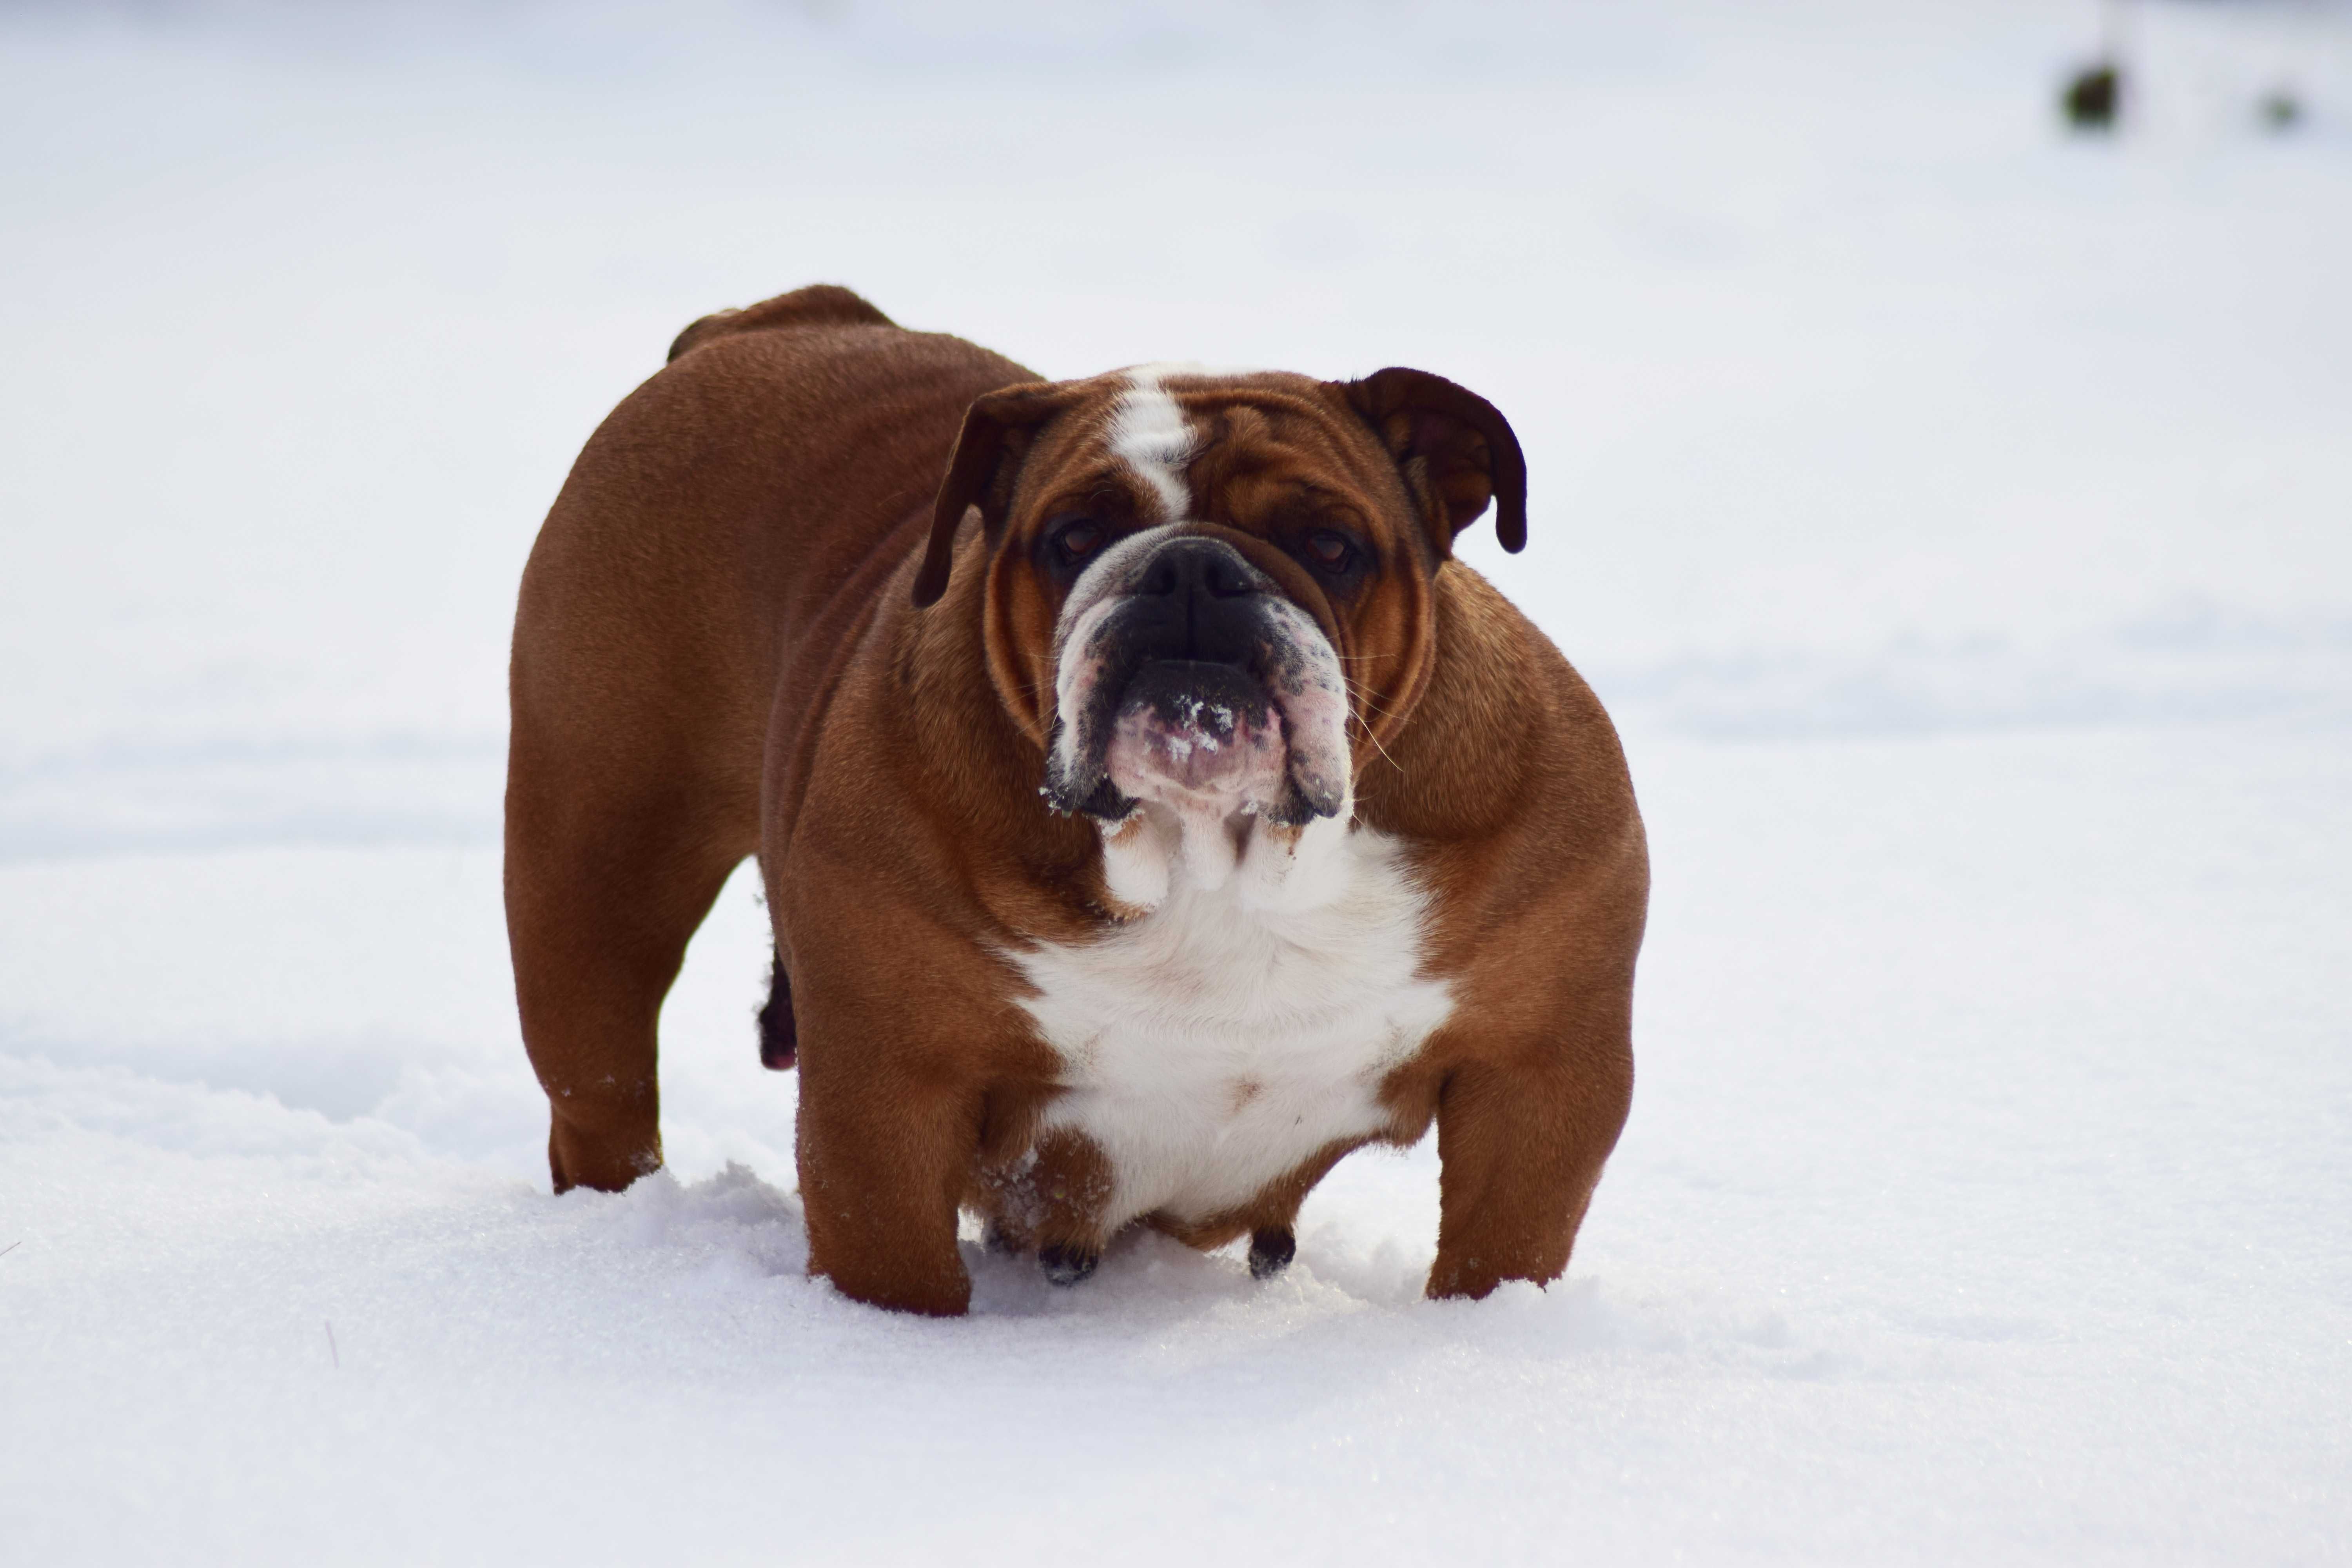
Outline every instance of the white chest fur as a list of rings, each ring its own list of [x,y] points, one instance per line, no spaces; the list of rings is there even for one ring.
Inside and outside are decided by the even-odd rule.
[[[1331,1142],[1373,1133],[1385,1120],[1373,1096],[1383,1074],[1414,1052],[1452,1011],[1448,986],[1420,974],[1424,900],[1391,838],[1325,819],[1307,829],[1293,864],[1276,877],[1254,874],[1258,845],[1242,857],[1241,875],[1192,878],[1177,869],[1154,910],[1090,944],[1043,946],[1014,957],[1037,992],[1024,1004],[1063,1063],[1065,1092],[1047,1110],[1046,1127],[1082,1132],[1102,1149],[1114,1173],[1108,1228],[1152,1211],[1199,1221],[1236,1206]]]

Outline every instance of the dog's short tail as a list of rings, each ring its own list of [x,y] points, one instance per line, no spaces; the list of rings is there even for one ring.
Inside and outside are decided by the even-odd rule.
[[[667,358],[673,362],[690,350],[721,336],[786,327],[819,325],[863,325],[889,327],[897,324],[856,291],[838,285],[816,283],[739,310],[724,310],[699,318],[681,331],[671,345]]]
[[[789,1070],[796,1065],[797,1035],[789,983],[779,954],[774,961],[770,998],[758,1015],[761,1064],[771,1070]]]

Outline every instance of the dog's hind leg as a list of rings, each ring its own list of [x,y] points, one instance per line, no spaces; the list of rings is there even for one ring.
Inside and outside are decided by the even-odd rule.
[[[795,722],[857,640],[858,617],[915,539],[920,514],[893,522],[921,499],[971,396],[984,388],[919,391],[906,418],[844,391],[887,366],[802,339],[798,330],[881,334],[886,319],[845,289],[803,290],[688,331],[675,363],[629,395],[587,442],[534,542],[518,593],[511,673],[512,728],[508,800],[508,907],[525,1044],[551,1103],[551,1165],[556,1186],[620,1187],[660,1161],[656,1025],[688,941],[734,867],[761,848],[770,726],[780,707]],[[805,963],[793,954],[797,1006],[799,1031],[815,1037]],[[977,384],[1000,372],[985,358],[953,373]]]
[[[579,1186],[617,1191],[661,1163],[656,1028],[661,1005],[680,968],[688,942],[747,848],[740,826],[716,818],[709,795],[675,781],[647,789],[644,771],[614,765],[614,758],[579,756],[519,708],[509,763],[504,889],[523,1040],[551,1106],[550,1165],[555,1191]]]
[[[740,575],[704,447],[675,439],[679,387],[653,384],[623,406],[588,445],[536,540],[520,587],[511,668],[504,887],[523,1042],[551,1103],[550,1165],[554,1186],[617,1190],[660,1164],[656,1032],[661,1007],[692,937],[734,868],[759,847],[760,753],[768,696],[742,617],[728,596]]]

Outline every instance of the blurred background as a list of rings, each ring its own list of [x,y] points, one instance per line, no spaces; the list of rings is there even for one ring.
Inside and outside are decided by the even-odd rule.
[[[2060,0],[1523,5],[1141,4],[214,5],[0,7],[0,218],[9,287],[0,296],[0,876],[18,879],[0,953],[0,1032],[68,1059],[131,1062],[357,1114],[440,1062],[462,1078],[468,1150],[533,1163],[535,1096],[514,1047],[495,895],[505,644],[520,563],[580,442],[691,318],[817,279],[849,282],[907,324],[961,332],[1055,377],[1168,357],[1355,374],[1394,362],[1439,370],[1496,401],[1531,454],[1532,547],[1519,559],[1468,547],[1590,676],[1635,742],[1721,742],[1975,736],[2346,713],[2352,658],[2352,12],[2322,4]],[[770,1107],[755,1140],[726,1112],[703,1147],[787,1158],[788,1094],[753,1074],[738,1010],[756,999],[760,916],[739,884],[697,970],[727,1089]],[[2061,113],[2069,81],[2112,55],[2126,71],[2112,124],[2084,131]]]
[[[7,354],[0,471],[8,569],[0,584],[0,856],[274,843],[480,842],[502,740],[501,661],[515,577],[535,526],[586,433],[694,316],[820,279],[850,282],[905,323],[962,333],[1057,377],[1166,356],[1354,374],[1392,362],[1431,366],[1493,397],[1533,453],[1534,547],[1494,570],[1631,721],[1722,735],[1882,731],[2273,712],[2342,696],[2352,637],[2352,30],[2341,7],[2077,0],[1524,5],[1138,4],[206,5],[0,7]],[[2069,135],[2058,110],[2063,82],[2120,34],[2132,80],[2115,132]],[[2284,89],[2300,120],[2272,127],[2260,105]]]
[[[1436,369],[1496,401],[1531,454],[1532,547],[1519,559],[1467,547],[1597,684],[1634,745],[1726,744],[1697,770],[1732,791],[1755,746],[2341,721],[2352,690],[2352,15],[2340,5],[2142,0],[1801,0],[1797,3],[949,5],[913,0],[575,5],[19,4],[0,7],[1,162],[0,679],[0,1034],[26,1048],[467,1131],[453,1146],[532,1168],[538,1110],[513,1038],[495,894],[505,646],[519,565],[578,445],[689,319],[816,279],[851,283],[906,324],[959,331],[1057,377],[1165,357],[1357,374],[1392,362]],[[709,1057],[715,1123],[673,1135],[686,1157],[788,1159],[789,1089],[749,1068],[761,918],[739,884],[682,998],[724,1042],[674,1060],[673,1108]],[[2111,123],[2082,128],[2062,112],[2070,81],[2109,58],[2125,70]]]
[[[1115,1532],[1134,1561],[1295,1553],[1550,1561],[1563,1538],[1617,1561],[2326,1562],[2347,1540],[2352,1258],[2352,7],[2314,0],[1358,0],[484,4],[0,3],[0,1520],[31,1554],[66,1562],[702,1559],[929,1557],[950,1529],[978,1562]],[[695,317],[819,279],[851,284],[906,325],[960,332],[1055,377],[1170,358],[1347,375],[1410,363],[1475,387],[1513,419],[1531,464],[1530,548],[1465,547],[1597,686],[1624,732],[1657,872],[1638,996],[1636,1107],[1561,1286],[1467,1310],[1416,1303],[1435,1235],[1434,1151],[1351,1159],[1312,1197],[1284,1281],[1139,1241],[1075,1293],[972,1249],[982,1321],[936,1331],[850,1309],[801,1279],[791,1078],[757,1066],[766,916],[740,874],[698,939],[664,1020],[665,1177],[618,1198],[545,1195],[545,1109],[517,1038],[498,889],[506,641],[523,556],[580,444]],[[1188,1531],[1130,1527],[1197,1500]]]

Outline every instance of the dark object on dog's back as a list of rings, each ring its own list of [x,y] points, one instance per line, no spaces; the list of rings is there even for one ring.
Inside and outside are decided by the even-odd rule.
[[[2117,67],[2111,61],[2102,60],[2084,68],[2071,79],[2062,97],[2062,109],[2071,127],[2083,131],[2112,131],[2120,108],[2122,83]]]

